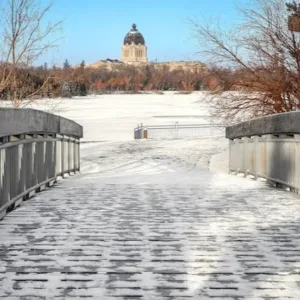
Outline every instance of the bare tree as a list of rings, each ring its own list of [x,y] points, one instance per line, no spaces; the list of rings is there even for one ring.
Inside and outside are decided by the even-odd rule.
[[[46,1],[36,0],[6,0],[1,2],[1,12],[2,12],[0,33],[2,39],[0,49],[0,57],[1,63],[0,76],[0,93],[7,91],[6,95],[8,99],[12,101],[14,107],[20,107],[32,101],[33,97],[39,94],[43,89],[51,77],[51,73],[29,93],[22,89],[23,81],[22,83],[20,73],[23,73],[24,69],[28,70],[38,58],[50,49],[57,46],[58,37],[57,36],[58,31],[61,29],[62,21],[46,24],[46,19],[53,5],[53,0],[46,5],[42,5]],[[30,101],[23,102],[25,99]]]
[[[235,74],[235,78],[232,82],[231,86],[234,92],[221,92],[210,100],[215,114],[231,122],[247,118],[259,117],[270,114],[300,109],[300,41],[299,36],[288,28],[288,10],[284,0],[254,0],[252,5],[243,6],[238,8],[243,21],[232,29],[226,30],[217,22],[204,24],[193,21],[192,24],[195,36],[201,46],[201,53],[205,55],[209,61],[224,67],[230,68]]]

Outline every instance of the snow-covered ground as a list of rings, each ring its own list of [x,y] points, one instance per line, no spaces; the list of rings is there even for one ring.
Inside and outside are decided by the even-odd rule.
[[[0,298],[9,300],[42,299],[72,300],[77,299],[102,299],[106,300],[127,299],[168,300],[172,299],[215,300],[232,300],[299,299],[300,265],[299,220],[300,204],[298,195],[270,188],[265,183],[226,174],[228,161],[228,143],[224,136],[207,136],[197,139],[175,140],[133,140],[133,129],[137,123],[151,124],[188,123],[201,123],[207,121],[208,111],[201,101],[206,94],[177,95],[169,93],[163,95],[117,95],[81,98],[66,100],[41,101],[34,107],[41,109],[55,108],[54,112],[83,124],[85,137],[81,146],[81,174],[59,182],[55,187],[37,196],[6,216],[0,225]]]
[[[110,95],[79,97],[71,99],[63,99],[38,101],[31,107],[55,113],[80,123],[84,129],[84,137],[81,149],[82,165],[82,172],[102,172],[114,168],[120,167],[127,162],[155,158],[156,162],[162,157],[169,161],[180,160],[182,164],[189,164],[196,165],[216,171],[226,173],[228,168],[228,143],[223,134],[216,136],[204,136],[198,139],[176,140],[171,141],[157,140],[147,140],[133,141],[133,131],[137,124],[152,125],[164,125],[177,123],[182,124],[208,124],[211,120],[207,106],[203,103],[203,99],[209,96],[204,92],[198,92],[190,94],[177,94],[173,92],[168,92],[164,94]]]
[[[35,103],[32,107],[52,112],[73,120],[81,124],[84,128],[84,141],[118,141],[131,140],[133,137],[133,130],[138,124],[142,123],[146,125],[169,124],[173,124],[177,121],[182,124],[194,124],[209,123],[209,114],[207,108],[201,101],[206,95],[206,93],[194,93],[186,95],[180,95],[173,92],[168,92],[163,95],[157,94],[143,94],[129,95],[123,94],[105,95],[82,97],[77,97],[70,99],[45,100]]]

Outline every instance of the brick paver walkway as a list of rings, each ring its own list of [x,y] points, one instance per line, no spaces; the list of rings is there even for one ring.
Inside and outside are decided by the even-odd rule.
[[[196,168],[189,171],[178,173],[165,173],[149,176],[106,177],[102,175],[79,175],[60,182],[58,186],[38,195],[7,216],[0,224],[0,298],[9,300],[16,299],[161,299],[216,299],[300,299],[300,198],[296,195],[272,189],[261,183],[225,175],[221,177]]]

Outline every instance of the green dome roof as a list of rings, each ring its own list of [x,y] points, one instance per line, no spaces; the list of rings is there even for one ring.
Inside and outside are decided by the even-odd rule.
[[[144,45],[145,45],[145,41],[143,35],[137,30],[136,25],[135,23],[134,25],[133,23],[132,28],[127,34],[124,39],[124,45],[133,43],[137,45],[139,44]]]

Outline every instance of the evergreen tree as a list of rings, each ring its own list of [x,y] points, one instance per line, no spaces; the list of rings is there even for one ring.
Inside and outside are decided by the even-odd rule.
[[[85,68],[85,60],[83,60],[80,65],[80,68],[83,69]]]
[[[70,63],[69,63],[68,59],[66,59],[63,65],[63,69],[66,70],[70,69],[71,67]]]
[[[198,90],[199,91],[203,89],[202,84],[200,80],[197,80],[195,84],[195,90]]]
[[[72,86],[70,82],[63,82],[59,85],[61,85],[61,97],[71,98],[72,96]]]
[[[78,84],[78,88],[77,92],[79,96],[87,96],[88,92],[88,91],[87,87],[85,83],[80,83]]]
[[[145,88],[150,82],[152,78],[152,70],[151,70],[149,65],[148,64],[145,68],[144,73],[143,88]]]

